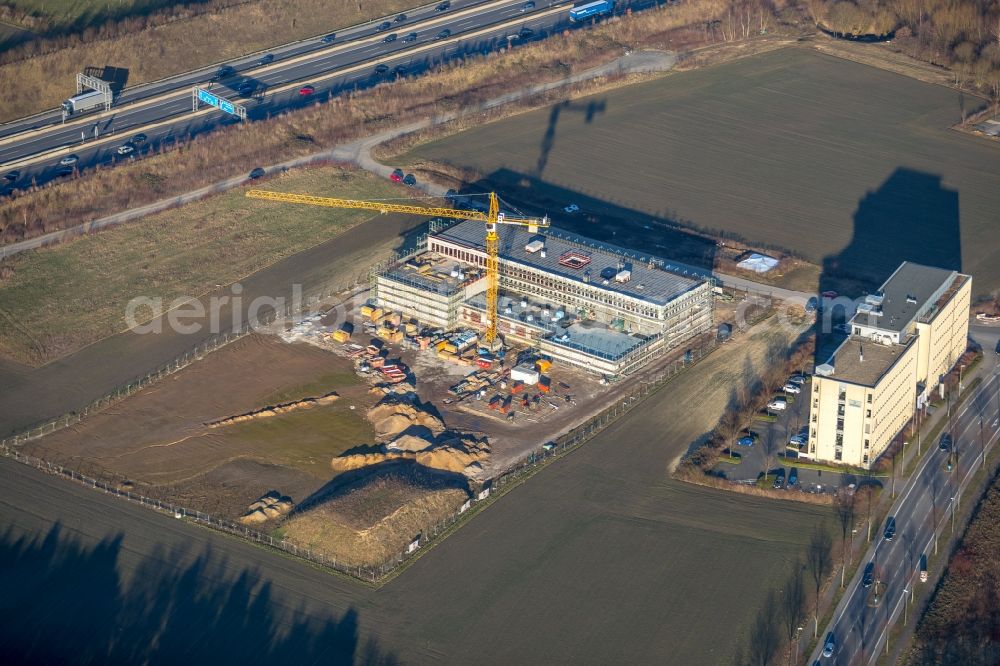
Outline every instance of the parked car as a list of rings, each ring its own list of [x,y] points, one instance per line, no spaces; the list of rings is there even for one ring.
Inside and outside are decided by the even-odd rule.
[[[808,300],[805,306],[805,312],[810,313],[816,312],[818,305],[818,300],[815,296],[808,299]]]
[[[950,433],[943,433],[940,438],[939,443],[939,450],[944,451],[949,451],[952,445],[952,439]]]
[[[783,397],[779,396],[779,397],[774,398],[769,402],[767,404],[767,408],[774,411],[782,411],[787,409],[788,403]]]
[[[269,53],[264,55],[257,61],[257,65],[260,66],[269,64],[273,62],[275,58],[275,56]],[[323,37],[324,41],[326,40],[326,37]]]
[[[1000,355],[1000,340],[998,340],[995,350],[995,354]]]
[[[145,133],[138,133],[131,138],[130,141],[133,145],[138,146],[143,144],[149,139]]]
[[[256,167],[250,172],[249,177],[251,179],[257,179],[266,175],[266,171],[260,167]]]
[[[415,42],[419,35],[415,32],[411,32],[403,37],[401,41],[405,43],[411,42]]]
[[[796,374],[789,377],[788,382],[796,384],[800,386],[805,383],[808,379],[807,375],[800,374]]]
[[[451,30],[446,28],[438,33],[435,39],[439,40],[447,38],[451,36]]]
[[[397,183],[402,182],[404,177],[404,173],[401,169],[397,168],[389,176],[390,180]]]
[[[312,95],[315,91],[315,87],[312,85],[305,85],[299,89],[298,94],[303,97]]]
[[[390,43],[395,42],[398,36],[397,33],[390,33],[383,38],[383,43]]]
[[[791,487],[798,483],[798,473],[797,468],[791,468],[789,473],[787,485]]]
[[[532,0],[523,3],[520,9],[521,12],[526,12],[531,10],[535,8],[535,2]]]
[[[18,170],[13,170],[9,172],[4,176],[6,181],[13,182],[19,180],[21,176],[21,172]]]
[[[791,394],[799,394],[801,391],[801,386],[793,382],[787,382],[783,387],[783,392]]]
[[[875,567],[874,562],[869,562],[866,566],[864,572],[862,580],[862,584],[864,588],[868,588],[873,584],[874,580],[874,569]]]
[[[883,536],[886,541],[891,541],[895,535],[896,527],[896,522],[894,516],[890,516],[887,520],[886,525]]]
[[[796,446],[800,446],[806,443],[807,439],[806,437],[800,434],[794,434],[789,439],[789,443]]]
[[[336,38],[336,33],[330,33],[321,38],[321,42],[327,44],[334,42]]]
[[[823,657],[828,658],[832,657],[836,646],[835,639],[833,632],[829,632],[824,642],[824,647],[822,653]]]
[[[76,164],[79,160],[78,155],[72,154],[62,158],[59,162],[59,166],[71,166]]]
[[[385,64],[378,64],[374,69],[374,74],[379,75],[383,75],[389,72],[389,66]]]
[[[416,185],[416,177],[411,173],[405,176],[402,181],[405,185],[412,187]]]
[[[436,11],[440,11],[439,12],[448,10],[451,6],[450,0],[446,0],[440,3],[436,7]]]
[[[386,21],[375,27],[376,32],[384,31],[390,29],[392,25],[390,22]]]
[[[134,152],[135,148],[129,143],[125,143],[117,148],[117,155],[128,155]]]
[[[784,476],[779,474],[780,475],[776,475],[775,479],[772,486],[773,489],[781,489],[784,485]]]
[[[407,18],[406,14],[402,13],[397,15],[394,19],[394,23],[399,23],[404,22]]]
[[[752,447],[759,438],[759,436],[756,432],[750,431],[745,434],[736,441],[739,446]]]

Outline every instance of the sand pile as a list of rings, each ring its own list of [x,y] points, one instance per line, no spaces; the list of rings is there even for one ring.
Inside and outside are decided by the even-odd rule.
[[[293,507],[292,499],[275,491],[271,491],[250,505],[246,514],[237,520],[241,523],[247,525],[256,525],[279,517],[288,513]]]
[[[319,397],[310,397],[301,400],[263,408],[255,411],[218,420],[205,424],[210,428],[226,426],[257,419],[271,417],[295,411],[329,404],[340,398],[334,391]]]
[[[392,460],[411,460],[423,466],[434,469],[459,473],[463,473],[472,466],[470,473],[480,469],[479,462],[486,459],[490,452],[488,445],[472,440],[455,439],[445,444],[436,445],[413,436],[412,440],[424,441],[425,446],[417,451],[412,449],[420,444],[409,440],[402,444],[410,448],[395,448],[385,447],[381,450],[367,453],[352,454],[336,457],[331,460],[331,467],[335,473],[358,469]]]
[[[368,411],[368,417],[379,437],[385,439],[391,439],[413,426],[424,426],[433,435],[438,435],[446,429],[443,422],[437,417],[425,409],[416,401],[409,396],[401,396],[389,395]]]

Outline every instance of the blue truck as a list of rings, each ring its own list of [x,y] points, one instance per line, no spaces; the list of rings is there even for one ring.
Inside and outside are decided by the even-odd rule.
[[[614,0],[593,0],[589,2],[576,3],[571,9],[569,16],[571,21],[577,22],[585,20],[589,18],[606,15],[610,15],[614,9]]]

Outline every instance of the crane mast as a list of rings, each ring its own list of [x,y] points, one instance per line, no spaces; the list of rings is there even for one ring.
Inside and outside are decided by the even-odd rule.
[[[550,226],[548,217],[536,218],[508,216],[500,212],[498,196],[493,192],[489,193],[489,208],[487,213],[443,207],[426,207],[377,201],[354,200],[257,190],[248,190],[246,197],[271,201],[338,208],[370,210],[384,214],[399,213],[480,221],[486,224],[485,248],[486,252],[487,304],[487,321],[485,335],[486,345],[492,348],[497,338],[499,275],[499,238],[497,228],[499,224],[522,226],[533,232]]]

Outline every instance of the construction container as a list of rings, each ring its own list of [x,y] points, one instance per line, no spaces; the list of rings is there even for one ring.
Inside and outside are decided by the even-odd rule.
[[[448,343],[447,340],[441,340],[435,344],[435,349],[442,352]]]
[[[333,332],[332,337],[335,341],[342,343],[346,342],[350,339],[350,335],[347,331],[342,329],[339,329]]]
[[[539,377],[539,380],[537,386],[538,390],[545,393],[549,392],[551,386],[551,382],[550,378],[546,376]]]
[[[535,362],[535,366],[539,373],[543,374],[548,372],[551,367],[552,363],[550,360],[544,359],[540,359]]]
[[[397,327],[401,324],[402,316],[398,313],[391,313],[386,318],[388,322]]]
[[[404,327],[405,332],[410,335],[416,334],[418,330],[417,324],[411,322],[407,322]]]
[[[376,321],[382,318],[384,314],[383,308],[376,307],[371,309],[370,317],[372,321]]]
[[[451,354],[457,354],[460,348],[456,344],[446,341],[442,347],[439,348]]]
[[[476,362],[479,368],[488,369],[492,367],[492,359],[485,357],[479,357]]]
[[[539,375],[538,371],[531,367],[526,365],[519,365],[511,370],[510,375],[510,379],[513,381],[519,381],[529,386],[537,384],[539,380]]]
[[[380,356],[376,356],[371,359],[370,363],[371,367],[376,368],[381,368],[385,363],[385,359]]]
[[[363,305],[360,310],[361,316],[365,318],[373,318],[373,313],[376,308],[372,306],[368,305]]]
[[[404,337],[404,333],[400,330],[396,330],[389,333],[388,340],[393,343],[401,343]]]
[[[514,381],[511,386],[511,394],[515,394],[519,393],[523,391],[525,387],[524,383],[519,381]]]
[[[426,337],[427,336],[423,336],[418,339],[418,344],[420,349],[423,350],[428,349],[430,342],[430,338]]]

